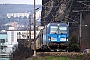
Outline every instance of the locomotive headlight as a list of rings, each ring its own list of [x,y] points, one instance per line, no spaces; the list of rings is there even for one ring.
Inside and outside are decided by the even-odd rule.
[[[59,26],[61,24],[56,24]]]
[[[48,40],[50,41],[52,39],[49,38]]]
[[[66,38],[66,41],[68,41],[68,38]]]
[[[68,39],[67,40],[68,42]]]
[[[51,37],[48,37],[49,42],[51,39]]]

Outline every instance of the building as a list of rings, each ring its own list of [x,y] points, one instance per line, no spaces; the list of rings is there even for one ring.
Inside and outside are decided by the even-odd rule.
[[[11,45],[8,45],[7,33],[5,32],[1,33],[0,34],[0,60],[10,60],[11,54],[13,51],[12,47],[9,46]]]
[[[4,52],[2,51],[5,46],[6,48],[5,42],[8,42],[7,37],[7,33],[0,33],[0,53]]]
[[[18,44],[23,44],[28,42],[29,40],[30,35],[29,34],[29,30],[14,30],[12,26],[10,29],[12,30],[7,30],[7,32],[1,33],[0,34],[0,53],[13,53],[13,51],[15,51],[18,46]],[[36,38],[39,34],[40,30],[44,28],[43,26],[39,26],[36,31]],[[34,31],[31,31],[31,40],[34,40]]]
[[[13,44],[10,44],[10,41],[7,39],[9,38],[7,33],[6,32],[4,33],[0,33],[0,53],[12,53],[13,51],[13,50],[14,44],[18,44],[16,43],[18,42],[12,42],[15,43]]]
[[[36,19],[42,18],[41,17],[41,10],[40,10],[36,12]],[[33,14],[33,16],[34,16],[34,15]]]
[[[29,31],[25,30],[8,30],[7,33],[8,37],[7,35],[8,41],[9,44],[13,44],[18,42],[18,39],[22,39],[23,41],[23,39],[28,40],[29,38]],[[31,31],[31,39],[34,39],[34,31]],[[39,33],[39,31],[36,31],[36,37]]]
[[[8,44],[15,45],[15,44],[23,44],[25,42],[29,41],[29,37],[30,37],[30,35],[29,35],[29,30],[14,30],[12,29],[12,30],[7,30],[7,39],[8,39]],[[36,38],[37,37],[41,29],[45,28],[43,26],[39,26],[39,27],[38,26],[36,31]],[[34,40],[34,31],[31,31],[31,39]],[[22,41],[22,42],[19,41]],[[20,43],[19,42],[20,42]],[[23,42],[23,43],[22,43]]]
[[[21,17],[24,18],[24,17],[28,18],[30,13],[7,13],[7,17],[9,18],[14,17],[14,18],[19,17],[17,18]],[[36,12],[36,19],[41,18],[41,10],[40,10]],[[34,18],[34,13],[33,16]]]
[[[22,18],[27,17],[28,18],[29,17],[29,13],[7,13],[7,17],[9,18],[14,17],[14,18],[19,17],[17,18],[22,17]]]

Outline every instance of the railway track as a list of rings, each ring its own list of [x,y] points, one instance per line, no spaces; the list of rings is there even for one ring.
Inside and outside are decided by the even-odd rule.
[[[25,59],[28,60],[33,60],[33,58],[39,59],[40,58],[41,59],[47,57],[45,56],[50,56],[55,57],[53,56],[62,57],[69,57],[75,60],[75,59],[78,60],[76,59],[80,58],[80,60],[90,60],[90,54],[78,52],[37,52],[37,56],[33,57],[33,56],[29,58]],[[46,60],[47,60],[47,59],[46,58]]]
[[[80,55],[84,55],[84,53],[78,52],[37,52],[37,56],[75,56]]]

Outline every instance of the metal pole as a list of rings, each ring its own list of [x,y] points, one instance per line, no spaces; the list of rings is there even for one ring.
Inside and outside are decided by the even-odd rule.
[[[29,22],[30,26],[29,35],[29,43],[31,49],[31,15],[29,13]]]
[[[82,38],[81,33],[81,28],[82,16],[82,12],[80,12],[80,51],[82,51],[82,47],[81,36]]]
[[[35,0],[34,1],[34,55],[32,56],[36,56],[36,10],[35,7],[36,9]]]
[[[90,10],[77,10],[72,12],[80,12],[80,21],[79,32],[79,36],[80,34],[79,38],[80,50],[82,53],[82,39],[81,41],[82,37],[81,32],[82,28],[81,30],[82,24],[81,25],[82,21],[82,12],[89,12]],[[86,24],[86,26],[87,26],[87,25]]]

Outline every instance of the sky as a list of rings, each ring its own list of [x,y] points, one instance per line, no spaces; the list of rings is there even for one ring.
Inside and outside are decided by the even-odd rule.
[[[34,0],[0,0],[0,4],[34,4]],[[36,0],[36,5],[39,5],[37,4],[42,5],[42,0]]]

